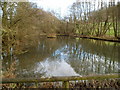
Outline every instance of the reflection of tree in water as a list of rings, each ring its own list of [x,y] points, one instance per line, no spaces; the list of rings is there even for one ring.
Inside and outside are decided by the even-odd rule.
[[[80,40],[76,43],[71,43],[72,46],[69,48],[74,48],[72,50],[74,53],[75,54],[78,56],[80,56],[77,54],[84,52],[93,54],[108,57],[106,58],[111,58],[111,60],[115,60],[118,61],[118,49],[120,46],[120,44],[118,43],[113,43],[113,44],[110,42],[98,41],[92,40],[88,40],[84,39],[82,40],[83,39]],[[82,51],[77,51],[80,50]]]
[[[3,66],[4,68],[8,68],[14,59],[17,61],[17,70],[22,73],[23,72],[24,72],[23,75],[26,71],[27,74],[27,72],[32,74],[33,72],[34,74],[33,69],[35,64],[36,66],[36,62],[37,63],[44,60],[49,57],[53,55],[54,55],[54,51],[55,51],[60,47],[64,46],[64,44],[62,40],[61,39],[57,40],[57,38],[47,39],[49,38],[40,38],[40,39],[37,45],[36,46],[36,43],[34,47],[30,47],[29,52],[24,54],[13,57],[7,57],[4,59]]]
[[[101,73],[99,74],[106,73],[110,73],[119,72],[117,71],[118,69],[118,62],[115,61],[118,61],[118,50],[117,50],[119,46],[119,44],[115,43],[114,42],[111,46],[110,44],[112,43],[107,42],[91,40],[86,40],[82,39],[84,40],[79,40],[78,42],[74,43],[74,41],[69,42],[68,49],[67,47],[65,51],[69,51],[71,53],[67,54],[69,55],[69,58],[68,58],[70,62],[68,63],[71,63],[72,67],[74,67],[75,71],[76,71],[80,74],[88,74]]]
[[[109,73],[113,73],[117,72],[118,66],[118,49],[120,46],[120,44],[119,43],[115,43],[109,42],[99,41],[84,39],[75,39],[68,37],[59,37],[57,38],[50,39],[46,38],[40,38],[40,39],[37,45],[34,45],[37,47],[31,47],[29,52],[22,55],[17,56],[16,62],[17,61],[18,61],[17,64],[18,72],[21,71],[21,73],[25,71],[24,70],[28,72],[28,73],[32,73],[33,69],[34,68],[36,64],[49,58],[53,61],[58,60],[64,60],[68,63],[73,67],[75,71],[81,75],[90,74],[94,74],[99,73],[97,74]],[[3,66],[7,67],[10,63],[10,58],[4,59]],[[6,64],[7,62],[8,64],[8,65]]]

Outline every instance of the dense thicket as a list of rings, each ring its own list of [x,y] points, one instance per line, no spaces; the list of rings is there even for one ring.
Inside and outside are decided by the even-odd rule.
[[[116,6],[114,2],[107,4],[103,2],[98,3],[98,6],[90,2],[79,2],[79,0],[78,0],[71,6],[70,10],[70,14],[62,20],[59,19],[49,12],[45,12],[44,10],[38,8],[36,4],[28,2],[23,2],[25,3],[19,2],[20,3],[1,2],[0,0],[0,7],[2,11],[2,19],[1,17],[2,23],[2,29],[1,27],[2,35],[2,52],[4,56],[17,53],[22,51],[31,46],[31,45],[35,45],[35,44],[40,37],[40,35],[54,34],[77,35],[97,36],[101,37],[102,36],[113,36],[119,38],[120,38],[120,12],[120,6],[119,2]]]
[[[60,26],[59,26],[60,21],[53,15],[49,12],[46,12],[41,9],[37,8],[37,5],[33,3],[26,2],[22,3],[23,2],[16,3],[0,2],[0,4],[2,11],[3,15],[2,13],[2,46],[3,46],[2,50],[4,54],[5,55],[12,54],[9,52],[15,53],[19,52],[29,46],[35,44],[35,40],[36,41],[38,40],[40,35],[45,35],[51,33],[51,34],[54,33],[58,32]]]
[[[68,16],[66,20],[69,20],[68,28],[70,26],[71,28],[71,22],[74,26],[73,29],[71,33],[82,35],[86,35],[103,36],[105,35],[110,36],[114,36],[118,38],[120,37],[120,32],[119,34],[120,30],[120,3],[115,4],[115,1],[111,2],[108,2],[110,3],[101,0],[101,2],[97,2],[94,0],[92,1],[94,2],[89,2],[86,0],[83,1],[85,2],[82,2],[78,0],[74,3],[73,4],[70,9],[70,15]]]

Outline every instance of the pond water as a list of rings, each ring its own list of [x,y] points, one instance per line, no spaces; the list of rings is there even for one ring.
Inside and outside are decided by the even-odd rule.
[[[16,61],[16,72],[17,77],[37,77],[44,76],[48,77],[53,76],[79,76],[88,75],[101,74],[105,74],[118,73],[119,69],[118,65],[119,63],[120,56],[118,52],[120,48],[120,43],[111,42],[95,40],[85,39],[78,38],[64,37],[59,37],[55,38],[40,38],[40,39],[34,47],[29,48],[29,52],[25,53],[24,54],[12,57],[7,57],[3,59],[3,65],[4,69],[10,67],[11,63],[14,61]]]

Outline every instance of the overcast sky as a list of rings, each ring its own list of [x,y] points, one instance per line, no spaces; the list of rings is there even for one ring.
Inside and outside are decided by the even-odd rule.
[[[55,12],[60,14],[62,17],[66,15],[67,15],[68,11],[69,11],[68,7],[74,3],[76,1],[84,2],[85,1],[90,2],[94,2],[95,1],[96,2],[96,6],[97,6],[98,3],[97,2],[100,2],[101,0],[29,0],[33,2],[34,1],[36,4],[37,2],[38,7],[40,7],[44,9],[45,10],[51,10],[55,11]],[[111,1],[115,1],[114,0],[102,0],[102,1],[107,2]],[[116,3],[117,2],[120,1],[120,0],[115,0]]]
[[[67,15],[66,14],[68,10],[68,7],[73,4],[76,0],[35,0],[39,8],[40,7],[41,7],[45,10],[53,10],[57,12],[57,13],[61,14],[61,16]],[[34,0],[32,0],[33,2]],[[59,12],[60,12],[61,13],[59,13]]]

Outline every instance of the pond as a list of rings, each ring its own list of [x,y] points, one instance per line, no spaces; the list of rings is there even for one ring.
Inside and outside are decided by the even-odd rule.
[[[97,40],[87,39],[76,38],[68,37],[59,37],[55,38],[40,38],[40,39],[34,47],[29,48],[29,52],[16,56],[12,57],[8,57],[4,58],[2,62],[3,64],[4,69],[8,68],[15,59],[16,63],[16,72],[17,77],[38,77],[43,76],[47,77],[56,76],[81,76],[86,75],[105,74],[118,73],[119,69],[118,65],[119,63],[120,56],[118,52],[118,51],[120,48],[120,43],[114,42],[101,41]]]

